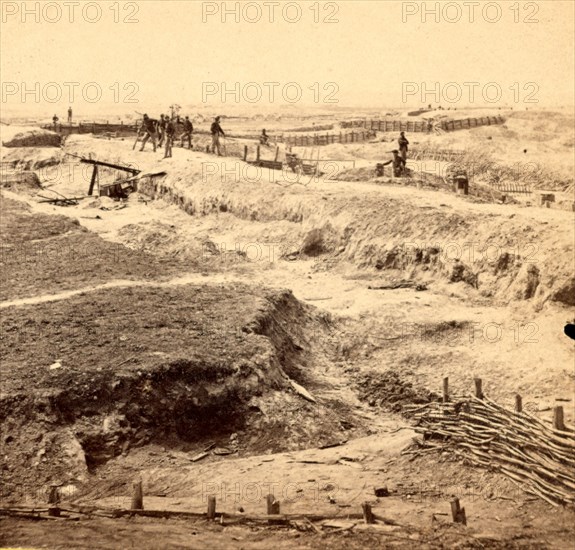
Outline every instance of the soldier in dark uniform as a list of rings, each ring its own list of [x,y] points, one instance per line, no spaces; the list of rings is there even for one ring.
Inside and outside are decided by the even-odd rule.
[[[219,137],[221,136],[225,137],[225,134],[222,129],[219,123],[221,117],[217,116],[211,126],[212,144],[212,153],[215,153],[217,149],[218,156],[221,156]]]
[[[189,120],[189,116],[186,116],[183,125],[183,132],[181,136],[180,143],[180,147],[184,148],[184,140],[187,140],[189,149],[193,149],[191,138],[193,130],[193,123]]]
[[[267,134],[265,129],[263,129],[259,139],[261,145],[268,146],[269,144],[269,137]]]
[[[164,158],[172,158],[172,147],[176,130],[175,123],[166,117],[167,121],[165,127],[164,138],[165,136],[165,153]]]
[[[153,146],[153,151],[156,152],[156,142],[158,121],[154,119],[149,118],[147,114],[144,114],[143,117],[142,125],[140,129],[141,130],[145,131],[145,135],[143,139],[142,144],[140,151],[143,151],[146,143],[151,138]]]
[[[406,167],[406,162],[404,158],[400,156],[398,150],[392,150],[394,157],[393,159],[381,164],[381,166],[385,166],[393,163],[392,167],[393,171],[393,175],[396,177],[400,177],[404,175]]]
[[[407,155],[409,142],[405,137],[405,133],[401,131],[398,141],[399,147],[399,151],[404,161],[407,159]]]

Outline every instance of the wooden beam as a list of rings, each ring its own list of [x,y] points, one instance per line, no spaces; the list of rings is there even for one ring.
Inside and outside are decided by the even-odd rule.
[[[135,175],[141,172],[140,170],[125,166],[119,165],[114,164],[96,160],[81,158],[80,162],[99,166],[103,166],[131,173]]]

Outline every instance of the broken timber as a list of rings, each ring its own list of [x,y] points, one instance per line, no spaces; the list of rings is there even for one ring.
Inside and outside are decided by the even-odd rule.
[[[130,167],[96,160],[88,159],[81,157],[80,160],[81,163],[91,164],[94,166],[89,188],[88,195],[92,195],[96,181],[98,177],[98,167],[101,166],[123,171],[130,173],[134,176],[139,174],[140,170]]]

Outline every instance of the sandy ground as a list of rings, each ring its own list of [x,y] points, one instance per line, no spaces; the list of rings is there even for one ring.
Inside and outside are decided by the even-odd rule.
[[[262,244],[284,243],[294,226],[293,222],[252,220],[227,212],[191,216],[174,204],[136,192],[122,205],[106,200],[85,199],[77,206],[55,207],[27,197],[33,213],[70,215],[83,227],[107,240],[172,261],[178,255],[184,262],[161,281],[118,278],[11,297],[0,304],[3,310],[62,302],[112,289],[179,288],[188,285],[227,286],[240,283],[292,290],[295,297],[331,319],[338,350],[335,358],[318,350],[308,389],[324,403],[342,402],[374,433],[333,448],[282,452],[265,452],[265,437],[256,456],[213,457],[191,464],[189,458],[202,448],[175,447],[150,444],[113,459],[98,471],[83,500],[111,507],[126,505],[132,479],[143,478],[149,508],[203,511],[207,494],[216,494],[224,511],[262,512],[264,492],[272,486],[281,494],[282,512],[314,510],[334,517],[346,527],[346,513],[359,511],[359,503],[372,500],[375,512],[391,520],[387,533],[322,535],[291,530],[260,531],[256,528],[171,522],[164,547],[269,548],[373,547],[384,543],[400,547],[453,545],[495,547],[569,547],[572,515],[564,510],[555,514],[556,524],[549,523],[549,506],[533,500],[498,475],[468,467],[462,458],[443,454],[418,457],[401,454],[410,448],[414,435],[404,419],[357,397],[359,374],[395,372],[418,389],[440,392],[442,378],[448,375],[453,393],[470,393],[474,377],[482,377],[487,395],[511,407],[516,393],[522,394],[526,409],[548,419],[555,404],[564,405],[568,423],[574,420],[573,344],[563,334],[564,324],[572,318],[572,311],[555,301],[536,306],[528,301],[503,302],[480,295],[464,284],[429,277],[427,291],[413,288],[378,290],[378,286],[408,276],[400,271],[380,272],[347,262],[331,263],[321,256],[288,258],[260,251]],[[257,189],[286,190],[281,199],[287,203],[300,193],[311,199],[340,200],[347,196],[350,211],[365,195],[383,201],[401,201],[423,211],[479,216],[524,228],[535,225],[555,236],[558,258],[572,247],[572,212],[521,206],[478,203],[451,194],[397,185],[317,180],[292,185],[287,178],[269,178],[256,184]],[[145,172],[167,171],[196,184],[204,179],[206,163],[220,162],[200,152],[174,149],[174,158],[161,160],[161,154],[132,152],[132,143],[79,136],[68,139],[65,151],[77,154],[97,153],[97,158],[131,163]],[[69,532],[75,548],[88,547],[96,531],[102,546],[120,548],[127,535],[146,548],[147,538],[160,536],[161,520],[83,520],[71,531],[61,523],[44,541],[52,548]],[[42,173],[49,188],[69,197],[84,195],[90,177],[71,159],[67,172]],[[9,544],[36,544],[42,525],[2,519],[2,529]],[[462,531],[447,526],[448,500],[455,495],[464,498],[471,527]],[[465,146],[461,140],[476,140],[472,131],[441,137],[446,146]],[[351,154],[368,161],[381,144],[365,144]],[[373,497],[373,486],[387,485],[392,495],[382,500]],[[240,257],[233,252],[237,243],[243,248],[251,242],[261,246]],[[206,242],[226,252],[206,260]],[[248,432],[239,434],[240,444],[248,448],[255,443]],[[335,157],[341,152],[330,146],[325,153]],[[227,184],[216,175],[214,181],[214,187]],[[5,196],[22,200],[23,196],[4,191]],[[273,407],[273,398],[260,406]],[[508,131],[524,131],[520,124]]]

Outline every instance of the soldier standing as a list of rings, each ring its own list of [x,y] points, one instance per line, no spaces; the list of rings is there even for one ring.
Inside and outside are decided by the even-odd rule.
[[[71,125],[72,123],[72,110],[71,106],[70,106],[67,113],[68,113],[68,124]]]
[[[407,155],[409,142],[405,137],[405,132],[402,131],[398,140],[399,147],[399,151],[403,160],[405,161],[407,159]]]
[[[212,153],[215,153],[217,149],[218,156],[221,156],[219,137],[221,135],[225,138],[225,134],[222,129],[219,123],[221,116],[216,116],[211,126],[212,144]]]
[[[189,149],[193,149],[191,138],[193,130],[193,123],[189,120],[189,116],[186,116],[183,125],[183,133],[180,140],[180,147],[184,148],[184,140],[187,140]]]
[[[172,147],[176,130],[174,122],[168,119],[165,126],[164,136],[165,138],[165,153],[164,158],[172,158]]]

